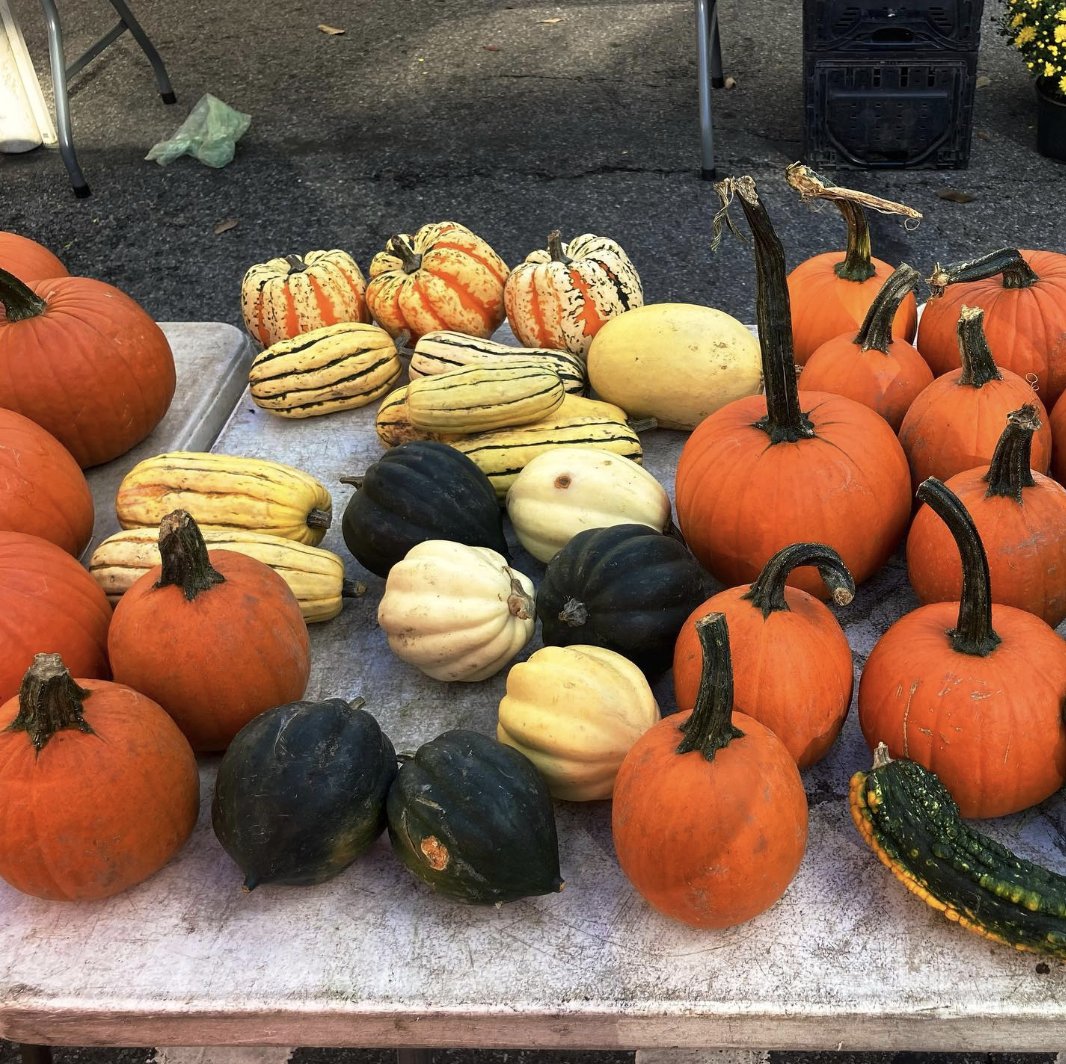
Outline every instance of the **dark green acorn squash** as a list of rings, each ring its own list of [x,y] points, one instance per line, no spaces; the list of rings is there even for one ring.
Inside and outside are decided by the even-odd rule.
[[[219,765],[212,808],[212,825],[220,843],[244,873],[246,891],[264,883],[307,885],[323,882],[341,872],[371,845],[386,827],[386,798],[398,770],[394,748],[374,717],[362,708],[362,699],[350,704],[339,698],[319,702],[299,701],[273,708],[255,717],[233,739]]]
[[[387,797],[388,829],[393,849],[411,872],[441,894],[462,902],[481,904],[500,903],[562,890],[554,809],[546,783],[528,758],[514,749],[473,730],[454,729],[423,745],[401,767]]]
[[[639,524],[623,524],[584,531],[573,537],[549,562],[535,602],[545,645],[593,644],[619,653],[649,673],[661,672],[671,664],[675,640],[689,614],[704,600],[703,575],[697,562],[680,540]]]
[[[391,449],[360,477],[342,479],[357,486],[342,516],[342,533],[347,548],[361,565],[382,578],[414,545],[430,539],[444,539],[468,545],[490,547],[506,557],[510,557],[503,530],[502,512],[494,489],[488,478],[468,456],[445,444],[433,441],[413,441]]]

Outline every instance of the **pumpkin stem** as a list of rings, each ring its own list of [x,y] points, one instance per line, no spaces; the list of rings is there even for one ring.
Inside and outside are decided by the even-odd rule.
[[[1027,404],[1008,415],[1007,424],[996,446],[988,471],[983,479],[988,485],[985,497],[1002,496],[1012,498],[1021,504],[1023,488],[1035,486],[1031,468],[1031,450],[1033,434],[1042,426],[1035,405]]]
[[[888,354],[893,339],[892,330],[894,319],[901,303],[907,294],[914,291],[920,279],[920,273],[906,263],[899,266],[885,281],[870,307],[854,341],[862,351],[875,350]]]
[[[6,318],[9,322],[16,322],[38,316],[46,309],[47,303],[36,295],[24,282],[8,271],[0,268],[0,303],[4,306]]]
[[[962,306],[957,331],[962,369],[958,384],[979,388],[993,380],[1001,380],[1002,376],[993,359],[983,328],[984,309],[977,307]]]
[[[306,521],[307,526],[314,529],[328,529],[332,521],[332,511],[328,509],[313,508],[308,514]]]
[[[74,729],[93,735],[93,728],[84,720],[82,703],[91,695],[90,691],[80,688],[70,674],[58,653],[37,653],[20,686],[18,712],[6,731],[26,731],[37,754],[59,730]]]
[[[358,598],[363,596],[366,592],[367,588],[365,584],[354,582],[346,578],[342,579],[341,598]]]
[[[511,592],[507,600],[508,609],[511,615],[522,620],[527,620],[534,616],[535,606],[533,598],[525,591],[520,581],[512,575],[510,579],[511,587]],[[509,568],[505,570],[509,575],[511,571]]]
[[[547,248],[552,260],[568,264],[574,261],[565,252],[561,238],[561,231],[557,229],[551,231],[548,236]]]
[[[574,598],[568,598],[558,616],[559,620],[572,627],[578,627],[585,624],[588,619],[588,611],[585,604]]]
[[[793,342],[784,253],[781,243],[759,198],[753,178],[729,178],[714,186],[724,206],[715,219],[715,240],[718,240],[723,221],[728,221],[728,208],[735,194],[738,198],[754,237],[757,280],[757,300],[756,309],[767,412],[755,425],[769,436],[771,444],[792,443],[815,435],[813,425],[800,408]]]
[[[1002,248],[975,259],[945,267],[935,263],[928,283],[934,297],[942,295],[947,286],[954,283],[963,283],[987,279],[1001,273],[1003,277],[1003,288],[1014,289],[1030,287],[1041,280],[1016,248]]]
[[[785,595],[785,583],[792,570],[800,566],[816,565],[823,580],[830,590],[833,601],[838,605],[849,605],[854,598],[855,588],[853,577],[840,556],[833,548],[820,543],[802,542],[780,549],[768,560],[756,580],[741,597],[752,602],[753,607],[760,609],[766,618],[773,612],[789,611]]]
[[[414,273],[421,268],[422,256],[414,251],[412,246],[404,236],[397,234],[390,237],[388,243],[390,252],[401,260],[403,271],[408,274]]]
[[[885,743],[879,742],[875,748],[872,769],[876,770],[884,767],[893,761],[889,753],[889,749]]]
[[[361,489],[364,483],[365,475],[360,475],[356,476],[343,476],[339,478],[339,482],[345,484],[353,486],[358,489]]]
[[[189,513],[179,509],[165,516],[160,522],[159,545],[162,567],[160,578],[154,586],[158,588],[175,585],[180,587],[187,601],[191,601],[214,585],[225,581],[225,577],[211,566],[205,541],[196,523]]]
[[[918,487],[917,498],[924,502],[944,521],[956,542],[962,561],[962,585],[957,626],[947,633],[955,651],[974,656],[988,656],[1002,641],[992,627],[992,606],[988,561],[982,542],[972,518],[959,498],[937,478],[929,477]]]
[[[844,218],[848,230],[846,258],[834,266],[834,271],[841,279],[861,283],[875,275],[876,270],[871,261],[871,248],[869,228],[864,206],[885,214],[899,214],[915,222],[922,220],[922,214],[909,206],[856,190],[839,187],[801,163],[793,163],[786,168],[785,175],[789,184],[804,200],[827,199],[834,203]]]
[[[714,612],[698,619],[695,626],[702,652],[701,678],[695,706],[692,712],[678,728],[684,736],[675,751],[680,754],[698,750],[707,761],[713,761],[716,752],[744,734],[732,724],[733,700],[733,675],[726,618],[722,612]]]
[[[284,258],[289,267],[289,275],[296,273],[303,272],[308,269],[308,264],[304,261],[300,255],[294,254],[287,254]]]

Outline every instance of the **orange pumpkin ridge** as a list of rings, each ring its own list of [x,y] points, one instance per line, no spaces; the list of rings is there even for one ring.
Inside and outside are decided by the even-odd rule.
[[[26,284],[54,277],[67,276],[68,271],[61,261],[48,249],[29,238],[10,232],[0,231],[0,267],[8,271]]]
[[[442,250],[453,251],[471,259],[485,268],[498,282],[501,286],[506,282],[507,271],[498,269],[498,265],[483,255],[479,254],[476,248],[444,241],[434,244],[434,250]]]

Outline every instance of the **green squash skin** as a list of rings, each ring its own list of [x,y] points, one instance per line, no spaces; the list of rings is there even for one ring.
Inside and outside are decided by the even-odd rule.
[[[480,733],[456,728],[426,743],[402,765],[388,795],[388,827],[391,846],[409,870],[437,892],[455,900],[473,904],[501,903],[562,890],[554,807],[546,784],[530,760],[519,752]]]
[[[318,702],[300,701],[276,707],[255,717],[234,738],[219,764],[212,807],[212,825],[221,845],[243,871],[247,891],[261,884],[311,885],[328,880],[345,869],[379,837],[386,826],[385,799],[398,770],[393,745],[371,714],[338,698]]]
[[[900,758],[853,776],[851,809],[859,831],[884,864],[913,892],[941,911],[949,910],[960,925],[980,935],[1022,950],[1066,957],[1066,878],[1020,857],[961,820],[956,803],[936,775],[911,760]]]
[[[605,528],[584,530],[572,538],[549,562],[537,594],[536,607],[545,645],[593,644],[620,653],[650,675],[661,672],[671,665],[677,636],[691,612],[705,600],[703,573],[697,561],[679,540],[639,524],[622,524]],[[582,603],[587,615],[582,623],[570,623],[562,616],[569,603]]]
[[[381,578],[418,543],[433,539],[449,540],[467,545],[489,547],[509,558],[509,552],[503,530],[503,514],[491,482],[472,460],[453,447],[434,441],[414,441],[394,447],[368,468],[342,516],[342,533],[346,546],[360,564]]]

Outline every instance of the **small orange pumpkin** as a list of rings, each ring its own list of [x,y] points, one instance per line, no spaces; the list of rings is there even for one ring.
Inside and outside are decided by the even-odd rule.
[[[46,247],[26,237],[10,232],[0,231],[0,268],[6,270],[27,283],[68,275],[68,271],[61,261]]]
[[[733,679],[726,619],[720,612],[699,619],[695,628],[703,653],[700,687],[694,710],[667,717],[650,728],[633,745],[618,770],[612,800],[612,832],[619,865],[636,890],[659,912],[697,928],[724,928],[747,921],[777,902],[795,876],[804,855],[808,829],[807,802],[797,765],[782,742],[763,724],[733,709]]]
[[[1066,781],[1066,729],[1061,708],[1066,701],[1066,645],[1043,620],[1023,610],[991,602],[988,562],[975,523],[957,497],[934,477],[919,486],[918,496],[946,523],[961,555],[963,579],[960,601],[925,604],[894,623],[871,650],[860,679],[858,706],[861,729],[871,751],[884,742],[893,758],[908,757],[938,775],[966,817],[996,817],[1026,809],[1055,793]]]
[[[260,711],[302,698],[310,672],[309,638],[298,602],[283,579],[268,566],[252,558],[224,550],[208,552],[196,523],[185,511],[178,510],[161,520],[159,545],[162,563],[138,579],[119,602],[108,635],[108,648],[115,680],[132,686],[160,704],[176,722],[197,751],[223,751],[237,732]]]
[[[10,410],[0,409],[0,530],[21,532],[48,540],[74,556],[78,557],[90,541],[94,520],[94,506],[92,494],[81,468],[67,450],[37,423]]]
[[[19,694],[0,707],[0,876],[23,893],[50,900],[90,901],[109,897],[145,880],[166,864],[192,833],[199,809],[199,778],[195,756],[180,730],[155,702],[128,687],[96,679],[73,679],[59,654],[38,654],[22,681]]]
[[[847,715],[853,688],[853,661],[848,641],[838,621],[823,603],[800,589],[785,587],[786,576],[797,566],[816,566],[838,606],[852,602],[855,589],[853,579],[837,553],[822,544],[799,543],[775,553],[754,583],[729,589],[712,596],[689,616],[677,638],[673,661],[673,678],[676,701],[680,710],[692,710],[698,697],[703,657],[696,629],[699,618],[718,611],[728,620],[730,652],[734,664],[736,709],[764,724],[782,741],[802,770],[823,758],[837,737]]]
[[[446,221],[422,226],[414,235],[398,234],[388,238],[385,249],[374,256],[370,266],[370,281],[367,288],[367,302],[374,319],[394,337],[406,331],[412,342],[433,330],[451,330],[482,338],[490,337],[504,320],[504,287],[510,270],[488,243],[459,223]]]

